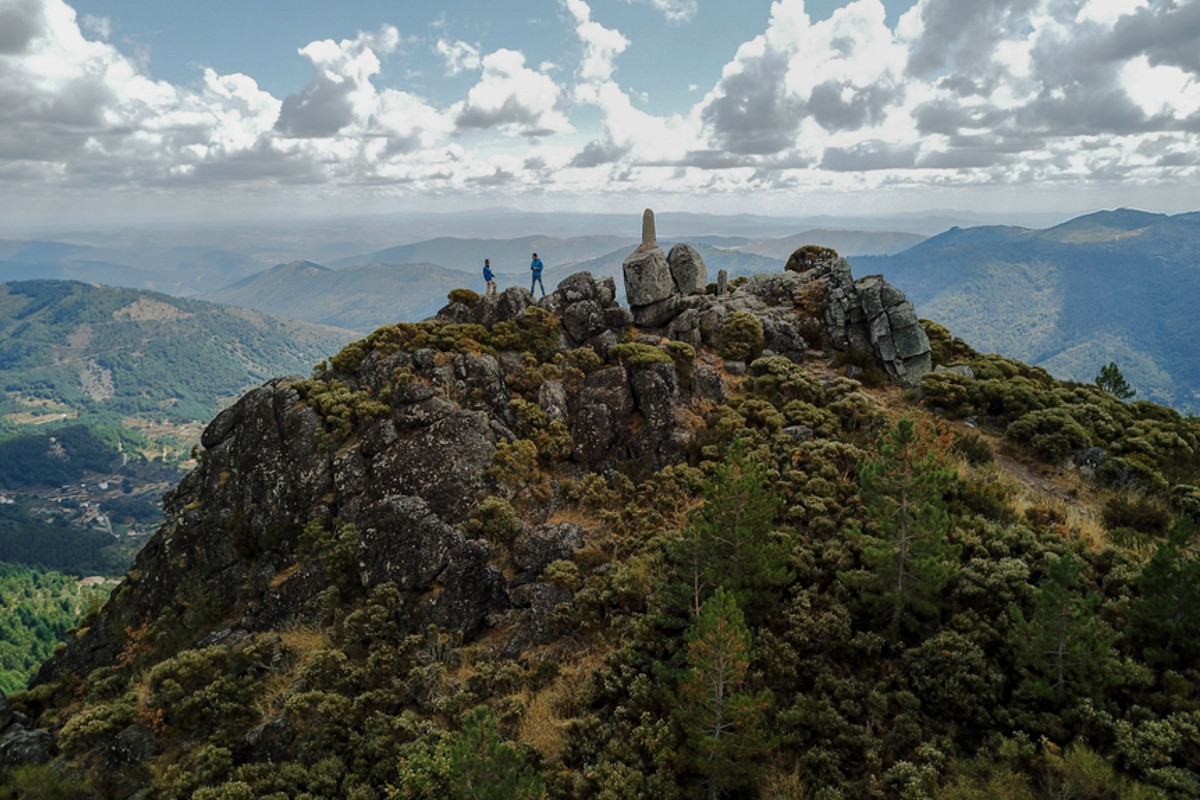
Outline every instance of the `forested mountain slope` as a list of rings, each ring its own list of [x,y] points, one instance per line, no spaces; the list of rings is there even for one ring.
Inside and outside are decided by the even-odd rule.
[[[207,426],[198,468],[167,498],[167,520],[107,604],[10,704],[22,717],[0,734],[26,754],[0,781],[0,797],[293,798],[890,798],[1195,797],[1200,790],[1200,632],[1189,610],[1200,587],[1200,562],[1193,557],[1200,496],[1200,422],[1149,402],[1124,403],[1094,386],[1064,383],[1010,358],[978,354],[934,322],[912,331],[901,294],[873,278],[851,282],[845,264],[819,248],[794,254],[788,273],[753,277],[727,294],[696,293],[678,270],[666,277],[667,300],[647,301],[639,283],[637,314],[670,311],[663,327],[633,326],[612,282],[577,274],[537,303],[520,287],[486,299],[463,290],[431,321],[386,325],[323,363],[309,379],[278,379],[250,392]],[[886,375],[917,384],[902,393]]]
[[[1192,413],[1200,412],[1200,353],[1194,345],[1200,335],[1200,320],[1191,300],[1200,289],[1200,212],[1171,216],[1128,210],[1093,213],[1045,230],[1005,227],[952,229],[902,253],[883,257],[856,257],[851,259],[858,273],[881,272],[903,288],[923,316],[938,320],[978,350],[997,352],[1046,369],[1063,378],[1089,382],[1103,365],[1115,361],[1141,396]]]
[[[5,391],[0,399],[0,433],[15,433],[65,421],[153,432],[155,424],[180,425],[207,420],[247,388],[273,375],[302,372],[352,338],[350,332],[271,318],[261,313],[142,291],[69,282],[40,280],[0,284],[0,380]]]

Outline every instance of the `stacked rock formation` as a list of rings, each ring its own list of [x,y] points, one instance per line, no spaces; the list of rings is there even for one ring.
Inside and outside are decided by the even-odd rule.
[[[642,243],[622,263],[627,298],[635,324],[648,327],[660,327],[675,317],[684,307],[684,299],[704,294],[707,281],[707,269],[700,255],[688,245],[680,244],[673,247],[669,254],[664,254],[657,242],[653,210],[646,209],[643,216]]]
[[[931,347],[914,309],[903,293],[876,275],[854,280],[848,263],[830,248],[803,247],[790,259],[785,273],[752,275],[736,292],[705,295],[707,270],[700,255],[688,245],[678,243],[666,257],[656,242],[653,210],[644,211],[642,244],[623,261],[625,287],[635,325],[661,330],[668,338],[720,350],[723,324],[729,314],[740,310],[754,314],[763,326],[765,352],[800,361],[806,357],[806,342],[795,306],[813,292],[820,298],[822,337],[834,350],[864,350],[872,353],[892,381],[907,387],[914,386],[932,367]]]

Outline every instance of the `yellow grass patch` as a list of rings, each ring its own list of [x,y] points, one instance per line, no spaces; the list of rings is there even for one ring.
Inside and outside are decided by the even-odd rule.
[[[278,573],[272,578],[269,585],[272,589],[276,589],[298,572],[302,567],[301,562],[296,562]]]
[[[570,722],[585,711],[594,673],[603,663],[604,653],[592,651],[582,655],[572,654],[570,661],[561,664],[560,672],[550,684],[536,694],[522,693],[520,697],[526,707],[517,736],[518,740],[536,750],[547,759],[557,759],[566,744],[566,735]]]

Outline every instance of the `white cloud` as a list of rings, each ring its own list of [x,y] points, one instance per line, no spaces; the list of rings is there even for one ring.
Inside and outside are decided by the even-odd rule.
[[[469,44],[440,27],[401,33],[390,25],[346,39],[313,41],[297,51],[312,65],[312,80],[280,100],[250,76],[201,68],[192,82],[175,84],[154,78],[147,58],[109,42],[115,25],[104,18],[80,17],[62,0],[0,0],[0,176],[9,195],[121,185],[142,189],[171,184],[202,190],[207,181],[257,194],[278,186],[320,186],[330,196],[362,190],[453,193],[501,185],[515,193],[566,191],[586,196],[643,190],[732,196],[738,192],[862,191],[876,187],[1013,186],[1040,180],[1055,185],[1149,185],[1165,176],[1182,185],[1200,175],[1200,0],[919,0],[891,29],[882,0],[852,0],[815,23],[802,0],[776,0],[760,33],[736,48],[711,86],[697,86],[695,70],[679,70],[678,85],[699,99],[683,114],[656,114],[649,95],[622,88],[618,66],[630,48],[655,47],[641,32],[603,25],[603,6],[583,0],[560,0],[564,15],[536,21],[543,33],[557,22],[577,37],[577,50],[540,48],[537,63],[516,49]],[[627,0],[652,3],[669,21],[694,20],[696,3],[667,0]],[[479,77],[466,89],[444,77],[477,72]],[[433,70],[405,61],[415,55],[433,59]]]
[[[455,124],[459,130],[496,128],[507,134],[536,137],[569,132],[573,129],[564,113],[558,108],[561,102],[561,90],[547,74],[527,68],[523,54],[512,50],[500,49],[482,58],[483,73],[479,82],[471,88],[465,101],[457,105],[454,111]]]
[[[591,10],[587,3],[582,0],[565,0],[565,4],[575,23],[575,31],[584,45],[584,57],[578,71],[580,80],[586,83],[602,82],[610,79],[615,69],[614,59],[628,48],[630,41],[618,31],[606,28],[591,19]]]
[[[630,96],[613,79],[615,60],[631,43],[620,31],[606,28],[591,19],[591,7],[583,0],[564,0],[575,25],[575,32],[584,46],[584,54],[574,92],[574,100],[581,105],[594,106],[600,110],[603,137],[590,142],[571,159],[570,166],[589,168],[618,162],[651,164],[680,162],[699,144],[694,124],[679,118],[662,118],[636,108]]]
[[[399,33],[393,26],[385,26],[376,33],[360,33],[355,39],[338,42],[327,40],[313,42],[297,51],[312,62],[318,74],[301,93],[287,97],[283,102],[276,128],[283,134],[300,138],[333,136],[351,124],[359,123],[368,118],[377,102],[377,95],[370,78],[380,72],[381,64],[378,53],[389,54],[399,45]]]
[[[1080,23],[1089,22],[1110,26],[1116,23],[1120,17],[1135,13],[1135,12],[1148,6],[1147,0],[1087,0],[1076,14],[1075,21]]]
[[[445,60],[448,73],[453,76],[462,72],[476,70],[481,67],[481,58],[478,48],[461,41],[451,41],[444,39],[439,39],[436,45],[436,50]]]
[[[877,128],[887,121],[889,112],[902,102],[906,89],[901,77],[904,53],[885,24],[886,11],[879,0],[856,0],[819,23],[811,23],[802,0],[784,0],[773,4],[768,31],[741,46],[733,60],[725,66],[720,82],[701,103],[700,112],[715,145],[733,152],[769,156],[795,147],[806,119],[828,132]]]
[[[694,17],[697,10],[697,0],[625,0],[628,4],[637,2],[646,3],[662,13],[670,22],[685,22],[690,20]]]

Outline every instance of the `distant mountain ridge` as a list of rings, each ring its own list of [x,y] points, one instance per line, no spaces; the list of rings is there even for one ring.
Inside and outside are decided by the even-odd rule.
[[[377,263],[333,269],[311,262],[301,261],[278,265],[203,296],[207,301],[252,308],[274,315],[367,332],[380,326],[402,321],[415,322],[433,315],[446,304],[448,292],[456,288],[468,288],[482,293],[484,287],[481,271],[454,270],[434,263]],[[546,251],[544,281],[551,292],[559,281],[583,270],[597,278],[612,277],[616,282],[618,299],[625,300],[621,264],[634,247],[633,243],[583,261]],[[710,279],[715,281],[718,270],[726,270],[730,277],[780,271],[784,262],[754,254],[697,243],[693,245],[705,260]],[[513,266],[493,258],[499,288],[529,285],[527,262]],[[446,254],[462,247],[465,240],[445,239],[435,251],[431,243],[424,251],[432,257],[451,260]],[[521,251],[530,244],[528,240],[513,240],[521,243]],[[397,248],[400,255],[417,251]],[[674,242],[662,241],[667,249]]]
[[[885,255],[901,252],[918,244],[927,239],[925,235],[908,232],[811,229],[795,235],[777,239],[758,239],[736,247],[740,251],[760,255],[785,261],[797,249],[805,245],[816,245],[833,249],[845,257],[864,255]]]
[[[310,262],[298,261],[278,265],[204,297],[209,301],[255,309],[278,316],[364,332],[369,332],[382,325],[402,321],[415,321],[430,316],[445,304],[448,292],[455,288],[472,286],[482,291],[482,278],[431,264],[373,264],[332,269]]]
[[[354,337],[350,331],[270,317],[264,313],[150,292],[65,281],[42,280],[0,284],[0,377],[6,390],[0,398],[0,431],[15,432],[59,419],[124,427],[132,417],[175,425],[209,421],[229,398],[274,376],[291,373],[307,374],[316,363]]]
[[[1090,383],[1102,365],[1114,360],[1141,396],[1193,413],[1200,411],[1200,357],[1194,345],[1200,335],[1200,316],[1195,313],[1192,299],[1200,290],[1200,212],[1169,216],[1121,208],[1087,215],[1044,230],[1004,226],[951,229],[895,256],[851,258],[857,273],[881,273],[905,291],[921,315],[945,325],[976,349],[1001,353],[1045,368],[1061,378]]]
[[[403,245],[335,261],[330,266],[337,268],[370,264],[403,264],[430,263],[465,272],[474,272],[481,268],[485,258],[490,259],[496,271],[509,271],[527,268],[533,252],[537,252],[545,257],[557,254],[557,258],[577,262],[603,255],[622,248],[633,248],[639,241],[630,237],[608,236],[583,236],[564,238],[538,235],[507,239],[441,237]]]
[[[0,240],[0,282],[43,279],[74,280],[158,291],[177,296],[190,296],[225,284],[260,270],[263,264],[251,256],[209,246],[142,247],[138,248],[82,245],[53,241],[27,240]]]

